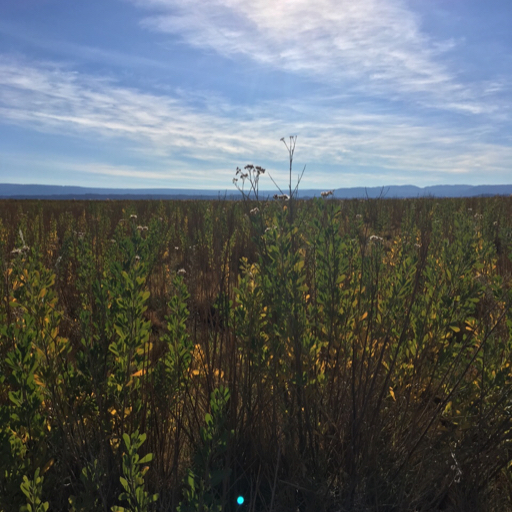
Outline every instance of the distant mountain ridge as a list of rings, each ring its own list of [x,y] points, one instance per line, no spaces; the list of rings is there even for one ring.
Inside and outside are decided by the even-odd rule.
[[[0,184],[0,199],[82,199],[86,200],[125,199],[231,199],[241,199],[240,193],[235,190],[156,189],[123,189],[46,185]],[[512,185],[440,185],[425,187],[419,187],[412,185],[400,185],[402,186],[340,188],[334,190],[333,197],[338,199],[373,198],[407,198],[430,197],[446,198],[506,195],[512,195]],[[319,197],[322,191],[314,189],[300,191],[299,196],[302,198]],[[260,191],[260,197],[273,196],[276,191]]]

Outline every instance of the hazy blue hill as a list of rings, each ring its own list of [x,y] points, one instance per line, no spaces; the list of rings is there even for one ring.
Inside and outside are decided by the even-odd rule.
[[[118,199],[240,199],[240,194],[235,190],[154,189],[115,189],[69,186],[40,185],[0,184],[0,198],[23,199],[88,199],[93,200]],[[334,197],[339,199],[366,198],[389,198],[446,197],[467,197],[497,195],[512,195],[512,185],[481,185],[477,186],[463,185],[440,185],[421,188],[413,185],[401,185],[403,186],[342,188],[334,190]],[[320,196],[321,190],[300,190],[300,198],[316,197]],[[261,197],[274,195],[275,191],[261,191]]]
[[[118,189],[68,186],[38,185],[0,184],[0,198],[26,199],[30,198],[37,199],[152,199],[209,199],[222,198],[227,194],[235,194],[235,191],[200,190],[188,189]]]

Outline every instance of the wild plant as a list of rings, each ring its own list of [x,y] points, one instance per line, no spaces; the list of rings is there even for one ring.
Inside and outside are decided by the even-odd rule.
[[[204,415],[204,424],[200,431],[200,443],[197,447],[192,468],[188,472],[187,479],[184,491],[184,499],[178,506],[178,512],[220,512],[225,510],[229,490],[227,485],[231,470],[225,456],[227,451],[229,439],[234,433],[227,428],[227,418],[226,414],[230,396],[230,392],[228,388],[222,386],[215,389],[211,394],[209,405],[211,410]]]
[[[9,429],[3,431],[3,454],[2,483],[5,499],[13,501],[12,486],[21,474],[41,467],[49,467],[53,462],[52,453],[47,443],[48,433],[55,418],[59,416],[58,409],[63,406],[62,399],[63,376],[65,372],[65,361],[69,346],[66,339],[59,337],[58,330],[62,314],[57,308],[57,296],[52,288],[55,276],[41,265],[35,252],[31,251],[28,255],[17,256],[10,271],[10,284],[9,309],[12,322],[1,327],[2,344],[8,348],[4,362],[5,382],[8,387],[9,403],[1,409],[8,420]]]
[[[120,478],[120,482],[124,490],[119,496],[119,500],[128,502],[128,507],[116,506],[111,507],[112,512],[148,512],[152,504],[158,500],[158,494],[151,494],[144,490],[144,478],[149,468],[140,466],[149,462],[154,458],[151,452],[141,458],[137,452],[146,439],[146,434],[140,434],[138,430],[129,435],[123,433],[123,440],[127,451],[123,455],[123,463],[122,461],[123,474]]]
[[[24,505],[19,509],[23,512],[46,512],[49,508],[49,502],[43,502],[41,497],[42,495],[43,476],[40,476],[40,469],[37,468],[34,475],[34,478],[31,480],[24,476],[23,481],[20,487],[27,500],[26,505]]]

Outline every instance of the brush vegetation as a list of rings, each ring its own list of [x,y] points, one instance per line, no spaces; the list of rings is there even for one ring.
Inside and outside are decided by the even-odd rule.
[[[0,508],[3,512],[232,511],[500,511],[512,509],[512,445],[511,302],[512,198],[499,198],[336,201],[329,197],[300,202],[293,197],[264,201],[246,192],[240,201],[125,201],[85,202],[3,201],[0,210]],[[245,179],[254,178],[258,168],[249,168]]]

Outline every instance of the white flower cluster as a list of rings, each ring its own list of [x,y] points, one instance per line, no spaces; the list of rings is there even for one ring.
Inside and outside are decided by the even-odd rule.
[[[29,250],[29,248],[26,243],[24,238],[23,233],[21,229],[19,229],[19,233],[22,244],[23,244],[21,248],[16,248],[11,251],[11,254],[16,255],[18,255]]]
[[[20,248],[16,248],[11,251],[11,254],[14,255],[18,255],[29,250],[29,247],[25,245]]]

